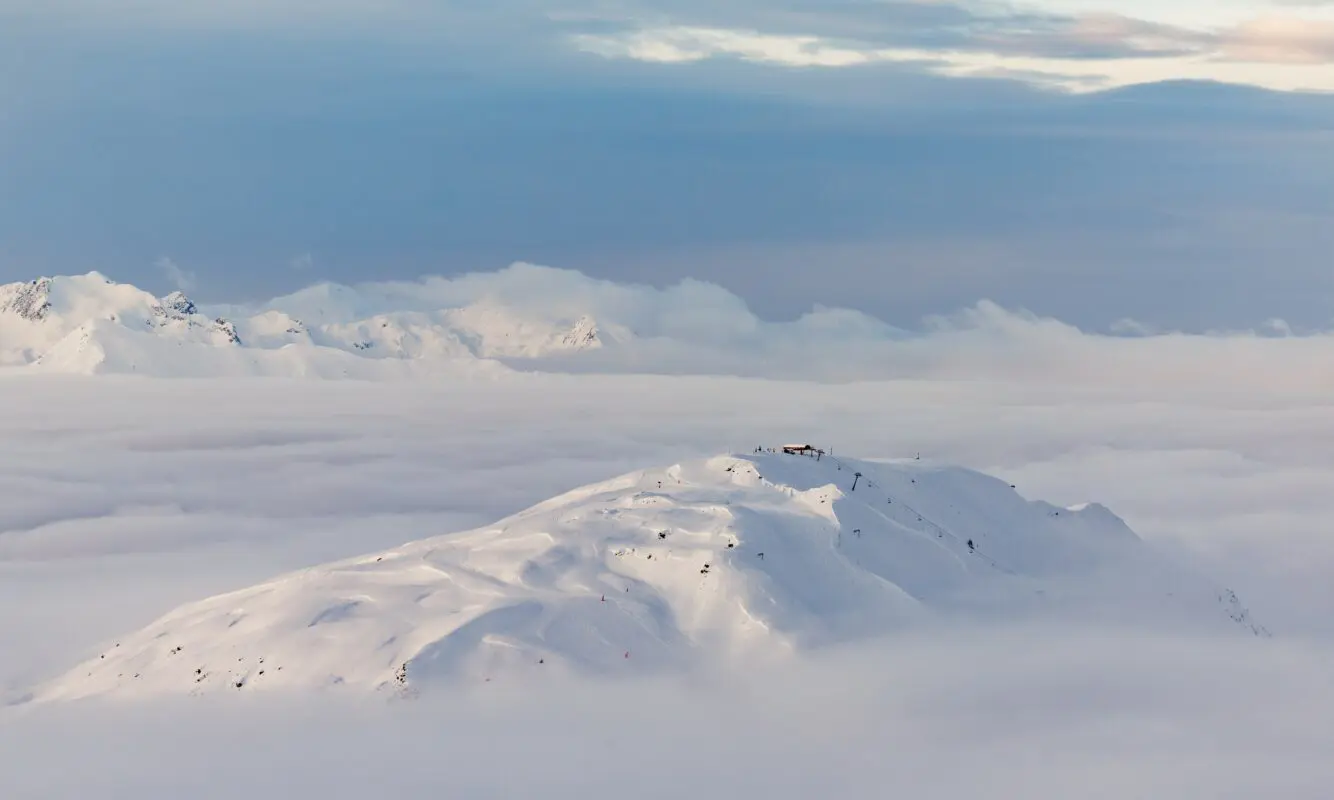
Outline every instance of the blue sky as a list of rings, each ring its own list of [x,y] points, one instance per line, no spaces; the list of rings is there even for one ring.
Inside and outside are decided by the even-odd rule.
[[[688,276],[715,281],[745,297],[761,315],[786,318],[817,304],[853,306],[902,325],[985,298],[1102,329],[1123,317],[1181,328],[1248,327],[1279,316],[1299,327],[1328,327],[1333,310],[1334,97],[1294,89],[1334,90],[1334,3],[1317,0],[1168,0],[1164,2],[1061,0],[1023,4],[843,0],[578,2],[371,0],[199,3],[0,0],[0,280],[95,269],[160,291],[182,282],[213,301],[265,296],[318,280],[352,281],[495,269],[518,259],[660,285]]]

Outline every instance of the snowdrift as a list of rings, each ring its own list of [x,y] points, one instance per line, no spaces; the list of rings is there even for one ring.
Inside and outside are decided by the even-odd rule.
[[[92,659],[33,691],[28,700],[305,690],[337,686],[363,691],[411,692],[438,682],[527,681],[558,672],[611,676],[696,668],[723,669],[922,626],[1049,617],[1079,625],[1099,623],[1267,635],[1232,593],[1159,556],[1109,510],[1095,504],[1068,510],[1022,498],[1009,484],[969,470],[910,462],[874,463],[763,451],[645,470],[571,491],[481,529],[418,541],[392,550],[307,569],[256,586],[180,607],[140,631],[109,642]]]

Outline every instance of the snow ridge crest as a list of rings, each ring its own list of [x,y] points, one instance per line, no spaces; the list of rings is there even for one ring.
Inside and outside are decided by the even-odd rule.
[[[520,362],[582,353],[603,346],[596,320],[586,313],[571,318],[514,309],[493,301],[433,308],[399,297],[400,311],[348,287],[316,287],[256,308],[237,306],[207,309],[179,290],[160,297],[93,272],[80,276],[47,277],[0,287],[0,366],[27,366],[49,371],[84,373],[130,372],[155,376],[295,375],[327,377],[370,377],[469,372],[483,375],[505,371],[500,360]]]

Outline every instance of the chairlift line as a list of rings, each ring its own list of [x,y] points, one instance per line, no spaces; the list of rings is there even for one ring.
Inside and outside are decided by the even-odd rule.
[[[949,538],[961,546],[966,546],[969,553],[982,559],[992,567],[1004,573],[1014,575],[1012,571],[1001,566],[993,559],[983,554],[971,539],[966,543],[956,534],[930,519],[907,503],[900,500],[900,507],[909,513],[917,516],[919,521],[932,529],[938,539]],[[818,460],[821,455],[828,455],[840,471],[846,466],[842,461],[834,457],[832,448],[826,451],[807,444],[801,445],[786,445],[777,449],[777,452],[795,455],[807,455],[814,453]],[[850,492],[855,490],[863,473],[854,471],[854,480]],[[880,489],[879,485],[867,480],[866,486]],[[886,493],[887,505],[893,505],[893,498]],[[896,522],[878,511],[878,515],[890,522]],[[914,461],[920,461],[920,453],[915,453]],[[911,482],[917,484],[915,478]],[[769,452],[775,452],[772,447]]]

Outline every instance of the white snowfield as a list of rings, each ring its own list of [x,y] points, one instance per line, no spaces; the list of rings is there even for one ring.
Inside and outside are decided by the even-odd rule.
[[[683,669],[724,669],[917,627],[1047,618],[1161,629],[1267,635],[1230,592],[1158,555],[1108,510],[1094,503],[1071,510],[1026,500],[1004,482],[970,470],[914,462],[872,463],[762,451],[645,470],[568,492],[484,528],[422,540],[392,550],[299,571],[257,586],[182,606],[138,632],[108,642],[91,659],[30,693],[29,701],[327,688],[408,692],[440,682],[532,681],[552,672],[610,676]]]
[[[162,298],[94,272],[81,276],[47,278],[0,287],[0,366],[28,366],[36,370],[73,374],[130,373],[163,377],[270,376],[346,377],[376,379],[424,375],[491,374],[507,371],[495,358],[530,359],[580,352],[602,346],[596,321],[585,314],[566,319],[522,314],[497,304],[480,303],[434,309],[379,312],[357,317],[358,307],[329,296],[334,287],[316,287],[261,309],[226,308],[228,315],[207,315],[180,291]],[[307,309],[316,319],[302,319],[281,308]]]

